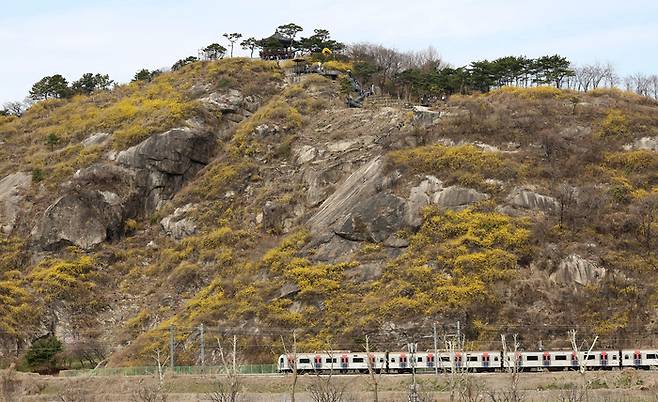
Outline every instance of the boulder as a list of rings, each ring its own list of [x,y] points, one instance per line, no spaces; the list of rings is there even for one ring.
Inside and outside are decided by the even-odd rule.
[[[428,107],[420,106],[414,106],[413,111],[414,115],[413,120],[415,124],[424,127],[430,126],[434,124],[439,120],[441,116],[441,112],[437,111],[431,111]]]
[[[159,208],[163,202],[170,199],[182,187],[183,183],[190,179],[210,161],[214,147],[214,136],[210,133],[188,128],[176,128],[160,134],[154,135],[139,144],[119,153],[115,159],[119,164],[136,172],[137,186],[141,187],[140,193],[144,194],[142,210],[151,211]]]
[[[449,186],[434,193],[431,198],[432,203],[442,208],[455,209],[460,209],[476,202],[488,199],[490,195],[478,191],[474,189],[457,186]]]
[[[426,176],[425,178],[418,186],[411,188],[409,196],[407,200],[407,213],[405,219],[406,223],[411,227],[418,228],[422,223],[422,212],[425,207],[430,204],[432,196],[441,190],[443,184],[440,180],[433,176]]]
[[[308,145],[303,145],[293,150],[295,162],[300,165],[307,163],[315,159],[318,153],[316,148],[312,146]]]
[[[658,137],[643,137],[636,140],[632,143],[623,146],[623,149],[627,151],[634,150],[645,150],[658,151]]]
[[[86,250],[91,249],[98,244],[114,237],[122,232],[123,212],[121,205],[116,204],[118,196],[112,193],[97,191],[75,191],[62,196],[46,209],[38,225],[33,229],[32,234],[33,241],[43,250],[54,250],[70,245],[74,245]]]
[[[30,187],[32,182],[32,175],[28,172],[17,172],[7,176],[0,181],[0,232],[6,234],[10,234],[14,228],[17,222],[17,218],[21,209],[21,204],[23,200],[22,193]]]
[[[585,286],[600,282],[604,277],[606,272],[605,268],[599,266],[594,262],[584,258],[576,254],[571,254],[560,261],[556,271],[551,274],[549,278],[554,282],[571,286]]]
[[[98,146],[103,145],[109,141],[111,137],[110,133],[100,132],[91,135],[81,142],[84,147],[88,147],[98,145]]]
[[[218,111],[224,113],[236,113],[244,105],[245,98],[241,92],[235,89],[231,89],[224,93],[219,93],[215,92],[199,100],[209,109]]]
[[[379,243],[386,240],[399,230],[403,228],[406,214],[406,204],[405,200],[394,195],[383,193],[377,193],[367,201],[359,204],[349,213],[344,218],[334,229],[334,233],[343,238],[354,241],[366,241]]]
[[[507,201],[511,206],[526,209],[538,210],[546,213],[555,211],[559,209],[559,203],[555,198],[537,193],[523,188],[515,188],[508,197]]]
[[[332,143],[327,144],[327,151],[334,153],[339,153],[344,152],[348,150],[361,142],[357,139],[353,139],[351,140],[344,140]]]
[[[188,204],[182,207],[176,208],[174,212],[161,220],[160,225],[166,234],[178,240],[196,233],[197,227],[195,222],[191,219],[185,217],[189,212],[195,209],[195,205]]]
[[[268,230],[272,230],[276,232],[280,232],[284,230],[285,222],[287,215],[287,210],[286,206],[279,204],[273,201],[267,200],[262,208],[262,224],[264,229]]]

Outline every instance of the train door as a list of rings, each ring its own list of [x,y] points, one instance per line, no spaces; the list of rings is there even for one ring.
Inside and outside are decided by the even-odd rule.
[[[641,354],[640,350],[635,350],[633,356],[633,358],[634,366],[639,367],[641,364]]]
[[[551,361],[551,357],[549,352],[544,352],[542,358],[542,363],[543,367],[548,368],[550,367]]]
[[[426,366],[429,368],[434,368],[435,363],[434,358],[434,354],[432,353],[428,353],[427,355]]]
[[[321,370],[322,368],[322,359],[320,355],[315,355],[314,360],[314,366],[315,370]]]
[[[571,361],[572,368],[573,367],[579,367],[578,356],[576,352],[572,352]]]
[[[602,351],[601,354],[601,364],[600,362],[602,368],[608,367],[608,355],[606,351]]]
[[[461,368],[462,366],[462,356],[461,352],[456,352],[454,355],[455,363],[454,361],[456,369],[457,368]]]
[[[399,365],[400,369],[406,369],[407,367],[408,359],[406,354],[401,352],[399,360],[400,358]]]
[[[346,354],[342,354],[340,360],[341,371],[342,370],[346,371],[349,367],[349,356]]]
[[[482,366],[484,369],[488,369],[490,366],[490,356],[488,352],[483,352],[482,359]]]

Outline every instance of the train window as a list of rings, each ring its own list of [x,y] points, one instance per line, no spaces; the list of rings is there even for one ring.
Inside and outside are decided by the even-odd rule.
[[[624,354],[624,359],[628,360],[629,359],[629,355],[627,353],[625,356]]]
[[[380,363],[383,363],[384,361],[383,357],[382,359],[381,357],[379,360]]]
[[[538,361],[539,359],[539,357],[535,355],[534,356],[532,355],[528,355],[530,356],[526,356],[526,360],[529,361]]]
[[[395,363],[394,362],[396,361],[395,358],[391,358],[391,362]]]
[[[282,356],[280,359],[280,363],[283,364],[284,363],[284,359]]]
[[[498,357],[496,355],[494,358],[494,361],[498,361]]]
[[[450,357],[446,356],[442,356],[441,359],[441,361],[448,362],[450,361]]]
[[[617,355],[612,355],[612,360],[617,360]]]
[[[310,359],[306,358],[300,358],[299,361],[300,364],[309,363],[310,363]]]
[[[556,355],[554,359],[557,361],[565,361],[567,360],[567,356],[565,355]]]
[[[653,354],[648,354],[646,355],[646,359],[656,359],[656,354],[652,353]]]
[[[418,358],[417,356],[417,362],[422,362],[423,360],[423,358],[419,356]]]
[[[337,363],[337,359],[335,358],[326,358],[325,361],[327,363]]]
[[[594,355],[588,355],[587,358],[587,360],[595,360],[596,358],[596,356]]]
[[[468,356],[467,359],[467,361],[476,362],[478,361],[478,357],[476,356]]]
[[[353,363],[363,363],[364,361],[364,359],[359,357],[354,357],[352,360]]]

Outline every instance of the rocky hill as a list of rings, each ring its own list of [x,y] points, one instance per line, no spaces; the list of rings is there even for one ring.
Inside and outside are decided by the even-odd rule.
[[[0,357],[11,360],[36,338],[52,332],[69,345],[109,356],[109,365],[145,364],[153,350],[166,347],[169,326],[175,326],[181,364],[195,363],[199,324],[255,335],[248,345],[264,361],[282,349],[280,335],[296,328],[301,349],[319,349],[328,345],[355,345],[365,332],[395,345],[412,333],[431,332],[431,322],[451,323],[459,319],[472,342],[495,340],[500,332],[519,332],[526,347],[563,338],[567,328],[577,327],[584,335],[596,333],[609,345],[634,344],[656,331],[658,204],[658,102],[613,89],[580,93],[545,87],[499,89],[483,95],[456,96],[433,108],[411,108],[393,99],[374,97],[361,109],[346,108],[340,83],[313,73],[296,78],[273,63],[236,58],[212,62],[198,62],[145,82],[136,82],[86,96],[38,102],[23,117],[0,117]]]

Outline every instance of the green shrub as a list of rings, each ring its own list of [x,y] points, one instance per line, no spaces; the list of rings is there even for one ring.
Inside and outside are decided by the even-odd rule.
[[[27,351],[25,357],[25,362],[30,369],[34,371],[41,371],[50,372],[56,368],[58,364],[57,354],[63,351],[63,346],[60,340],[53,335],[49,335],[34,342]]]

